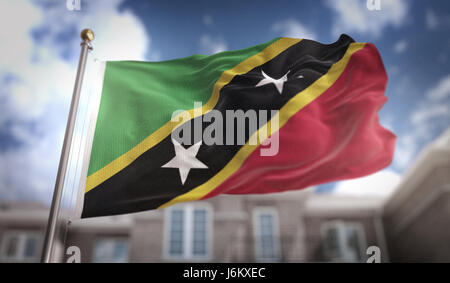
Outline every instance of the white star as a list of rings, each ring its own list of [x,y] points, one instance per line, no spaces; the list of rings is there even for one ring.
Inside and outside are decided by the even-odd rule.
[[[287,80],[287,75],[289,72],[289,71],[283,76],[281,78],[277,79],[275,79],[265,74],[263,70],[261,70],[262,74],[265,77],[254,87],[257,87],[272,83],[273,83],[281,95],[283,88],[284,84]]]
[[[189,172],[192,168],[207,169],[208,167],[203,163],[195,157],[199,150],[200,146],[202,142],[201,141],[193,145],[186,149],[179,143],[176,140],[172,139],[174,145],[175,151],[176,156],[167,163],[162,166],[162,168],[178,168],[179,170],[181,181],[183,186],[187,178]]]

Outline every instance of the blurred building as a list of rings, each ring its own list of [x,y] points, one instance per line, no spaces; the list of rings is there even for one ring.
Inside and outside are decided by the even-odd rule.
[[[164,262],[187,261],[238,262],[326,262],[330,261],[365,262],[367,258],[366,250],[370,246],[377,246],[381,251],[381,260],[385,262],[435,262],[450,261],[450,181],[450,130],[424,150],[394,193],[387,199],[376,197],[355,197],[332,194],[315,194],[312,189],[267,195],[220,196],[209,200],[175,205],[166,209],[126,215],[78,220],[69,223],[66,239],[66,247],[75,246],[80,248],[82,262]],[[37,205],[11,203],[0,205],[0,262],[20,262],[39,261],[48,213],[48,208]]]
[[[441,137],[426,147],[415,163],[405,175],[401,183],[384,207],[383,215],[391,261],[426,262],[450,262],[450,141],[450,128]]]

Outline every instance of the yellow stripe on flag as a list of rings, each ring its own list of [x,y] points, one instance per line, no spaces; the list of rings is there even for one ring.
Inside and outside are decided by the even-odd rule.
[[[231,69],[224,72],[222,74],[213,87],[213,91],[211,96],[207,103],[200,108],[192,109],[179,114],[177,117],[186,117],[186,112],[192,120],[197,116],[204,115],[215,107],[219,98],[220,90],[232,80],[235,76],[247,73],[254,68],[263,64],[271,60],[285,50],[301,41],[301,39],[287,38],[281,38],[260,52],[243,61]],[[170,121],[154,132],[130,150],[114,160],[99,170],[87,177],[85,189],[86,193],[99,185],[129,165],[140,156],[167,137],[181,122],[174,122]],[[174,118],[175,121],[183,121]]]
[[[257,131],[253,135],[249,140],[258,136],[260,131],[266,134],[269,127],[271,133],[278,131],[291,117],[303,108],[316,99],[330,87],[333,85],[343,72],[347,65],[352,55],[364,47],[366,43],[351,43],[342,59],[334,64],[326,74],[321,77],[311,85],[297,94],[284,105],[277,114],[278,117],[275,116]],[[260,141],[259,138],[256,145],[250,145],[248,141],[237,153],[223,169],[219,171],[216,175],[201,185],[184,194],[178,196],[157,208],[163,208],[176,203],[198,200],[206,196],[221,184],[229,177],[238,170],[251,153],[259,147]],[[278,125],[270,123],[275,119],[279,119]]]

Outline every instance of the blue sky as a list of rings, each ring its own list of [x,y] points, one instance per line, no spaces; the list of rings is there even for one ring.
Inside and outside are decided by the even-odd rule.
[[[340,33],[347,33],[357,41],[374,43],[380,52],[389,76],[387,94],[389,101],[380,112],[381,122],[399,136],[393,164],[381,172],[360,180],[322,186],[321,191],[328,191],[364,194],[387,195],[409,167],[426,144],[433,140],[450,125],[450,1],[381,0],[381,11],[370,11],[366,6],[366,0],[282,1],[255,0],[251,1],[135,1],[129,0],[93,1],[81,0],[81,11],[69,11],[66,7],[66,0],[54,1],[47,0],[25,1],[0,0],[0,23],[9,28],[0,30],[0,166],[0,201],[50,201],[53,188],[79,51],[79,31],[85,27],[92,27],[97,36],[92,57],[108,60],[126,59],[141,60],[164,60],[187,56],[197,53],[209,54],[221,51],[244,48],[268,41],[279,36],[309,38],[328,43],[336,40]]]

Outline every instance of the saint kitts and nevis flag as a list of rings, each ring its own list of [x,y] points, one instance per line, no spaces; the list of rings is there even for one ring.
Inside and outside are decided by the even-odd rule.
[[[393,156],[395,136],[380,125],[377,112],[387,100],[384,94],[387,77],[380,55],[374,45],[367,43],[356,43],[348,36],[342,35],[337,42],[327,45],[313,41],[290,38],[278,38],[266,43],[241,50],[223,52],[211,56],[197,55],[181,59],[159,62],[114,61],[106,62],[100,105],[92,145],[85,189],[82,217],[90,217],[128,213],[160,208],[179,202],[205,199],[222,194],[261,194],[300,189],[327,182],[359,177],[373,173],[389,165]],[[259,126],[255,129],[246,124],[245,143],[227,144],[223,136],[224,144],[206,144],[193,133],[190,145],[174,139],[171,132],[190,123],[194,129],[197,121],[203,132],[214,120],[205,116],[214,109],[226,116],[227,110],[257,111],[266,110],[273,114],[265,120],[258,116]],[[264,140],[258,139],[255,145],[248,140],[262,131],[267,131],[271,138],[276,135],[278,142],[277,154],[262,155],[261,149],[268,146]],[[224,135],[234,134],[227,131],[224,117]],[[188,120],[171,118],[175,112],[179,116]]]

